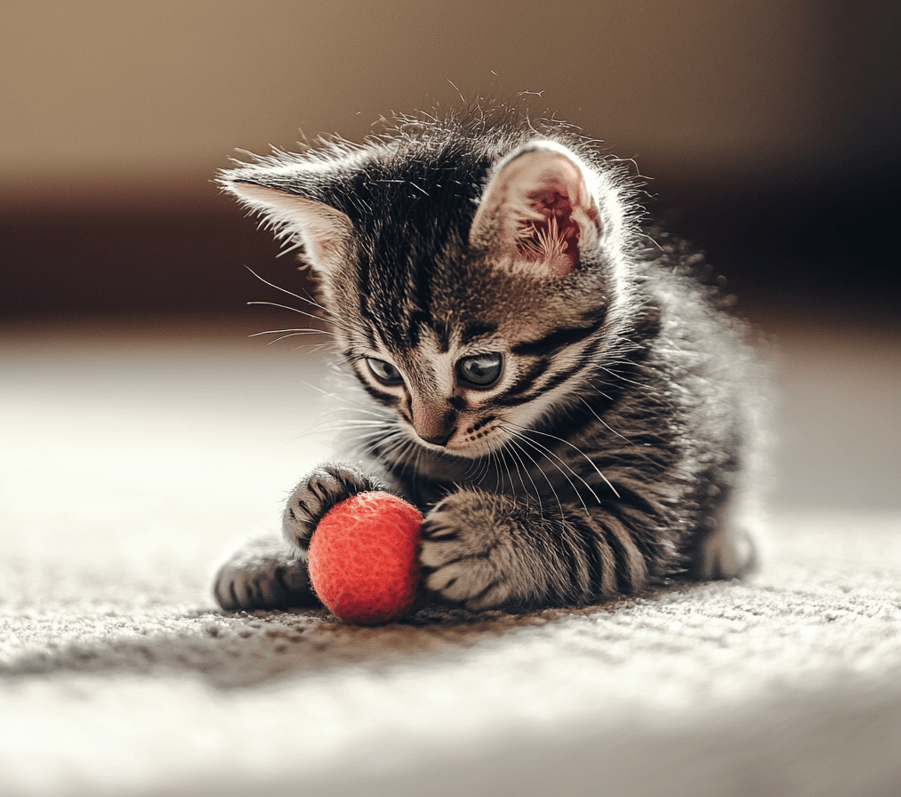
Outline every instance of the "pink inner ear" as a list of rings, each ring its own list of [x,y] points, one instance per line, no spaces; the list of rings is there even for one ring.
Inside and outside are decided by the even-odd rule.
[[[579,264],[579,251],[578,247],[580,231],[578,224],[573,217],[573,206],[569,196],[561,190],[548,188],[531,193],[528,198],[531,210],[542,216],[543,220],[533,219],[523,220],[517,233],[517,249],[522,256],[535,261],[542,261],[548,265],[555,276],[563,276]]]

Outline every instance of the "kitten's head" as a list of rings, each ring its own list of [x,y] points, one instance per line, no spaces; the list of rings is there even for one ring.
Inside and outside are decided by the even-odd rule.
[[[367,392],[396,412],[399,425],[421,446],[471,458],[498,448],[591,388],[602,359],[615,356],[628,321],[632,278],[629,266],[635,228],[620,175],[561,127],[538,133],[534,126],[479,114],[412,126],[409,119],[393,133],[359,146],[328,144],[300,155],[278,154],[221,174],[220,183],[250,209],[263,214],[281,236],[302,248],[302,258],[320,277],[323,299],[347,359]]]

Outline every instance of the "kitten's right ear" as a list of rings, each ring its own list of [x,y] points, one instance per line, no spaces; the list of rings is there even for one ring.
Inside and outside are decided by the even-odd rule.
[[[470,230],[470,244],[476,249],[492,249],[514,268],[544,275],[564,276],[578,266],[583,255],[595,249],[609,233],[595,187],[596,179],[573,151],[556,142],[538,139],[519,146],[496,166],[481,199]]]
[[[332,272],[347,255],[352,237],[352,228],[350,220],[344,213],[326,204],[279,189],[240,179],[225,176],[219,181],[224,189],[236,197],[244,206],[262,215],[276,232],[277,237],[298,240],[302,243],[306,261],[318,271]]]

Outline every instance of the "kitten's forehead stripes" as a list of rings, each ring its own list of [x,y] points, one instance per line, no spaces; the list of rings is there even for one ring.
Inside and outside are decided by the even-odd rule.
[[[496,405],[513,407],[520,405],[540,396],[548,394],[556,388],[577,376],[591,369],[591,364],[588,360],[579,362],[567,369],[552,372],[548,379],[544,381],[539,381],[541,377],[549,371],[546,367],[529,379],[515,386],[517,393],[508,392],[498,397],[493,401]]]
[[[496,403],[510,406],[518,404],[522,401],[521,397],[533,387],[535,383],[547,369],[550,363],[550,357],[540,357],[518,376],[517,380],[507,389],[501,397],[494,399]]]
[[[482,321],[468,321],[463,326],[461,334],[461,342],[465,345],[472,344],[475,340],[496,334],[499,328],[497,323]]]
[[[606,322],[606,310],[600,310],[597,319],[587,326],[557,328],[541,338],[516,344],[511,349],[514,354],[522,356],[534,356],[554,351],[564,347],[573,345],[581,342],[600,331]]]
[[[406,324],[406,340],[411,348],[418,348],[424,336],[434,340],[439,354],[445,354],[449,352],[451,344],[451,327],[446,322],[439,320],[433,320],[430,313],[426,310],[417,308],[410,315],[409,320]]]

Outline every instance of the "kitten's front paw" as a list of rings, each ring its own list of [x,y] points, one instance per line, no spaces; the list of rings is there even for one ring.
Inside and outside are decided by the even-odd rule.
[[[427,588],[442,599],[475,611],[493,608],[514,602],[516,583],[524,578],[513,545],[512,529],[501,519],[503,515],[494,504],[499,497],[477,492],[460,492],[447,497],[429,512],[423,522],[420,558]]]
[[[284,542],[273,536],[247,541],[228,558],[215,575],[213,583],[214,596],[221,607],[228,611],[265,609],[265,610],[318,605],[311,587],[306,564],[287,551]]]
[[[333,464],[326,464],[316,469],[297,485],[286,504],[282,520],[283,537],[306,555],[311,537],[322,517],[339,502],[358,493],[384,489],[378,481],[353,466]]]

